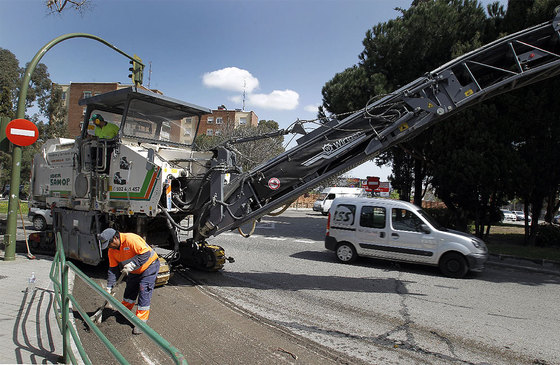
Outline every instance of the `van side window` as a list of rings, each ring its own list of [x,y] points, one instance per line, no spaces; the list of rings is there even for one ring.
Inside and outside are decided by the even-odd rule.
[[[332,218],[333,222],[331,223],[334,225],[353,225],[356,209],[355,205],[345,204],[341,204],[336,207],[336,209]]]
[[[335,199],[335,195],[336,194],[332,193],[328,195],[326,199],[329,200],[333,200]]]
[[[392,225],[395,230],[409,231],[418,232],[422,232],[420,227],[424,222],[415,214],[407,209],[393,208],[392,211]]]
[[[360,226],[364,227],[381,229],[386,227],[386,211],[384,207],[363,206],[361,211],[360,220]]]

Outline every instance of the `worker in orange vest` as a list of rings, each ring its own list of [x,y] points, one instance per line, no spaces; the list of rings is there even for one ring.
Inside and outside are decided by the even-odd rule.
[[[145,322],[147,321],[150,313],[150,304],[157,276],[160,266],[157,254],[146,242],[142,237],[133,233],[121,233],[112,228],[108,228],[98,235],[102,251],[108,247],[109,268],[107,282],[107,291],[110,293],[120,271],[128,276],[122,304],[132,311],[137,299],[138,301],[136,315],[139,319]],[[140,329],[135,326],[132,333],[138,335],[142,333]]]

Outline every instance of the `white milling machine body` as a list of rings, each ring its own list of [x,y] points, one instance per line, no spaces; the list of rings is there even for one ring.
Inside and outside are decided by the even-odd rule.
[[[61,233],[67,256],[96,266],[103,258],[95,235],[109,226],[124,232],[134,232],[146,238],[150,244],[177,249],[178,241],[177,237],[178,223],[193,212],[192,207],[200,197],[200,185],[209,167],[214,152],[194,152],[192,148],[201,115],[212,113],[210,109],[187,103],[145,90],[134,88],[127,88],[80,100],[80,104],[86,106],[81,135],[75,139],[54,139],[46,142],[41,152],[34,157],[31,181],[31,200],[33,205],[53,209],[54,231]],[[92,139],[94,127],[89,120],[93,114],[100,114],[107,122],[119,125],[119,133],[114,139]],[[221,250],[204,268],[208,269],[219,268],[223,263]],[[210,252],[216,252],[217,248],[210,245]],[[199,245],[195,245],[194,249],[204,249]],[[176,200],[182,203],[179,208],[176,204]]]

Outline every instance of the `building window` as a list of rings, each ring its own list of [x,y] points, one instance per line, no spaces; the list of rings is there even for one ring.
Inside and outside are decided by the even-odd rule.
[[[61,98],[64,102],[66,99],[67,93],[66,92],[62,92]]]
[[[208,136],[213,136],[213,130],[211,129],[207,129],[206,134]]]
[[[218,136],[222,134],[222,131],[220,130],[216,130],[215,133],[216,136]]]
[[[216,120],[216,124],[222,124],[223,122],[223,118],[221,117],[217,117]]]
[[[212,124],[214,121],[214,117],[208,117],[207,122],[208,124]]]
[[[92,96],[92,92],[90,91],[84,91],[83,94],[83,98],[88,98]]]
[[[241,125],[245,125],[247,122],[247,118],[245,117],[241,117],[239,120],[239,124]]]
[[[190,130],[192,127],[192,118],[189,117],[184,119],[183,128],[182,126],[183,132],[183,136],[189,136],[191,135],[191,131]]]

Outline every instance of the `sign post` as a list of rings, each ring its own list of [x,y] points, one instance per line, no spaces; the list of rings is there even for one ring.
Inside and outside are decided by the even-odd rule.
[[[38,138],[38,129],[35,124],[28,120],[24,119],[15,119],[8,123],[5,132],[7,139],[14,144],[12,156],[12,170],[7,221],[7,232],[4,239],[5,245],[5,261],[11,261],[15,260],[15,248],[16,234],[11,232],[8,227],[16,227],[17,223],[17,214],[14,213],[19,205],[19,195],[20,177],[22,153],[21,147],[30,145],[36,142]]]

